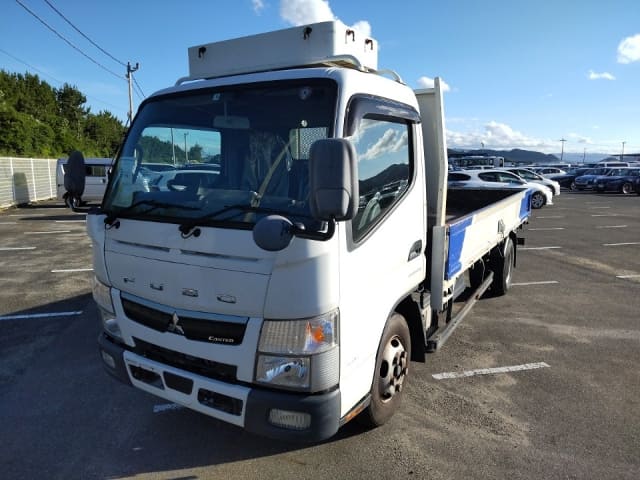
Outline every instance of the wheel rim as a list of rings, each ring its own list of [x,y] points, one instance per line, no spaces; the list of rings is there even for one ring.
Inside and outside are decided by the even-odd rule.
[[[544,199],[541,193],[535,193],[532,198],[532,207],[538,209],[536,208],[541,208],[544,204]]]
[[[513,270],[513,250],[509,249],[506,256],[505,261],[505,267],[504,267],[506,271],[504,276],[507,289],[511,285]]]
[[[622,187],[622,191],[624,194],[628,194],[631,193],[632,189],[631,185],[627,183],[624,183]]]
[[[408,364],[407,351],[400,337],[396,335],[391,338],[386,345],[383,353],[379,371],[378,386],[378,390],[381,401],[385,403],[390,401],[398,394],[402,391],[403,383],[407,374]]]
[[[574,191],[575,189],[576,191],[577,187],[575,183],[576,182],[572,182],[570,185],[570,190]]]

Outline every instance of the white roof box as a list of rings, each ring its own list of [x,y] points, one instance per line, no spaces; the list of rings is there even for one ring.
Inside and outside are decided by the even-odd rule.
[[[338,21],[328,21],[202,45],[188,48],[189,64],[189,77],[183,80],[209,78],[294,67],[329,62],[347,62],[364,69],[377,70],[377,42]]]

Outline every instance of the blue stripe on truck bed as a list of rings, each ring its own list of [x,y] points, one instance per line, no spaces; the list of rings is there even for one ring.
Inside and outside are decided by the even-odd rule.
[[[461,270],[462,266],[461,261],[461,256],[467,227],[471,225],[474,217],[470,216],[460,221],[452,224],[449,226],[449,245],[446,265],[445,278],[450,279]]]
[[[521,202],[520,213],[519,219],[523,220],[525,218],[529,217],[531,210],[531,198],[533,193],[533,189],[528,189]]]

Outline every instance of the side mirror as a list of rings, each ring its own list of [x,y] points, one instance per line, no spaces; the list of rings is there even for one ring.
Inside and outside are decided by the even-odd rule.
[[[253,238],[256,244],[261,248],[267,251],[280,251],[287,247],[290,243],[294,235],[294,226],[291,221],[284,217],[279,215],[269,215],[259,220],[255,225],[253,231]]]
[[[355,150],[351,142],[345,139],[322,139],[313,143],[310,150],[309,174],[310,192],[310,206],[312,215],[319,220],[332,221],[332,220],[341,221],[352,219],[357,212],[358,207],[359,193],[357,175],[357,162]]]

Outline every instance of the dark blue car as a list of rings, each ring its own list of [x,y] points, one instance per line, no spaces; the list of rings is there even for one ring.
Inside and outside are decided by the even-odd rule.
[[[599,192],[611,191],[620,192],[624,194],[628,194],[632,193],[636,190],[634,185],[639,177],[640,179],[640,168],[615,168],[608,171],[607,175],[597,178],[595,182],[595,190]]]
[[[582,190],[594,188],[595,180],[600,176],[606,175],[610,169],[608,168],[601,167],[597,168],[594,168],[587,171],[582,174],[574,179],[575,185],[578,190]]]

